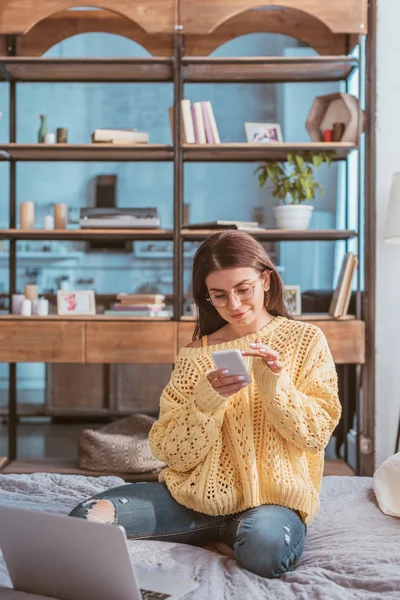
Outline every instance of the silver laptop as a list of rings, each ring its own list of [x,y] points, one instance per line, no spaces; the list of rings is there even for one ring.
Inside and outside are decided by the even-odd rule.
[[[175,579],[163,574],[135,572],[130,560],[125,531],[121,526],[98,523],[79,518],[9,507],[0,506],[0,546],[15,590],[52,597],[62,600],[178,600],[195,588],[198,584],[192,580]]]

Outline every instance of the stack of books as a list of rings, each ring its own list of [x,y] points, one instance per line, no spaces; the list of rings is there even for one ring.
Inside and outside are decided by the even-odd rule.
[[[149,134],[144,132],[139,132],[135,129],[96,129],[92,134],[92,143],[97,143],[121,145],[147,144],[149,140]]]
[[[182,134],[181,142],[189,144],[221,144],[212,106],[210,101],[202,101],[191,103],[190,100],[184,99],[181,102]],[[174,107],[168,108],[172,137],[173,139],[174,125]]]
[[[171,317],[171,311],[165,309],[165,295],[161,294],[137,294],[119,293],[117,297],[118,302],[112,305],[111,309],[104,312],[105,315],[110,316],[125,316],[148,317]]]
[[[348,251],[344,258],[338,280],[337,286],[333,294],[329,310],[329,315],[336,318],[340,318],[346,316],[347,314],[350,302],[352,290],[352,283],[354,274],[358,265],[358,259],[356,255]]]
[[[245,231],[250,232],[265,231],[265,228],[260,227],[259,223],[255,221],[221,220],[216,220],[218,221],[195,223],[193,224],[188,224],[184,226],[187,229],[217,229],[215,230],[224,229],[233,229]]]
[[[86,228],[127,229],[134,229],[159,228],[160,222],[157,208],[142,208],[80,208],[80,227]]]

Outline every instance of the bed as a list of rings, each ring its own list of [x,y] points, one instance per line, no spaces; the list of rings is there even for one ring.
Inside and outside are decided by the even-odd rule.
[[[280,580],[265,580],[239,568],[234,561],[201,548],[171,543],[140,541],[128,541],[133,562],[139,568],[150,572],[156,570],[195,579],[201,584],[187,599],[194,600],[256,600],[260,598],[290,600],[351,600],[355,599],[378,600],[400,599],[400,519],[384,515],[378,508],[373,490],[371,478],[351,477],[324,477],[321,496],[321,509],[309,527],[305,550],[294,572],[285,574]],[[123,484],[123,480],[117,477],[89,477],[38,473],[31,475],[0,475],[0,504],[65,514],[86,497],[94,495],[105,489]],[[0,554],[0,600],[39,600],[40,596],[20,593],[10,589],[11,584],[3,561]]]

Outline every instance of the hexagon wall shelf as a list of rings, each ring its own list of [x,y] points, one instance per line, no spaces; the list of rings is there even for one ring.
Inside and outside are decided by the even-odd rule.
[[[317,97],[314,101],[306,122],[306,127],[312,141],[319,142],[323,141],[324,137],[323,132],[327,129],[332,129],[334,123],[340,122],[345,124],[345,128],[342,138],[338,141],[343,142],[358,143],[359,131],[359,102],[357,98],[349,94],[343,93],[334,93],[327,95]]]

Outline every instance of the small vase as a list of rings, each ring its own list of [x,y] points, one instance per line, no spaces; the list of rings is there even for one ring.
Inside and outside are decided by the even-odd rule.
[[[47,116],[45,115],[40,115],[41,124],[38,133],[38,143],[45,143],[45,137],[48,132],[49,134],[49,129],[47,121]]]

